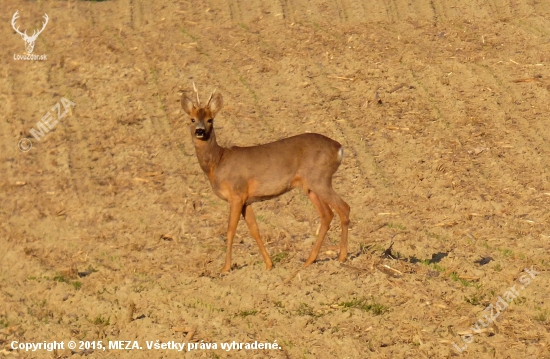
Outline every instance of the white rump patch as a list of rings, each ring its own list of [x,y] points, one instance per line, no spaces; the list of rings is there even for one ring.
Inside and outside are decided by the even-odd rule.
[[[343,147],[340,147],[339,151],[338,149],[338,161],[340,164],[343,158],[344,154],[344,152]]]

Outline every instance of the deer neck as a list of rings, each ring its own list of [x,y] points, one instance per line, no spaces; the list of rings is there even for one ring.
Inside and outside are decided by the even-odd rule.
[[[222,147],[218,145],[214,131],[214,129],[212,129],[210,136],[207,140],[199,140],[193,136],[193,140],[195,147],[198,160],[201,167],[204,172],[210,177],[217,167],[221,159],[223,151]]]

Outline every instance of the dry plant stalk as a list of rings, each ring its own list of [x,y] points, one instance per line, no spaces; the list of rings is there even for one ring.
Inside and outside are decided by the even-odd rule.
[[[295,270],[288,278],[284,280],[284,284],[286,284],[290,283],[295,276],[301,271],[301,267],[300,269]]]
[[[377,266],[377,269],[386,274],[391,276],[395,278],[399,278],[403,276],[403,273],[396,269],[390,267],[390,266],[383,264],[385,265],[381,265]]]
[[[188,332],[187,336],[186,334],[185,342],[187,342],[187,343],[191,341],[197,329],[197,326],[193,326]]]
[[[129,323],[133,321],[133,317],[136,307],[135,303],[132,301],[130,301],[129,305],[128,303],[127,318],[127,322]]]

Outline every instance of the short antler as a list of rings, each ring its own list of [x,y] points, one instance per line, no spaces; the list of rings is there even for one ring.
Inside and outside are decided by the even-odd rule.
[[[197,104],[200,108],[201,104],[200,106],[200,101],[198,91],[196,87],[194,81],[193,83],[193,89],[196,94],[197,102]]]
[[[13,15],[11,24],[12,24],[13,29],[20,35],[23,36],[27,36],[25,30],[25,33],[23,33],[19,31],[19,27],[16,28],[16,21],[19,17],[18,12],[17,10],[16,13]]]
[[[214,94],[216,91],[216,89],[214,89],[214,90],[210,96],[206,105],[207,108],[209,106]]]
[[[201,107],[201,105],[199,97],[198,91],[194,82],[193,83],[193,89],[196,94],[197,103],[198,107]],[[214,90],[211,94],[207,101],[206,106],[207,107],[209,106],[214,94],[216,91],[216,89],[214,89]]]

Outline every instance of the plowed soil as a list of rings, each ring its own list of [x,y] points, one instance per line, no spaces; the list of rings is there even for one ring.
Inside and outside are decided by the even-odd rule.
[[[549,127],[550,5],[549,1],[475,0],[316,0],[244,1],[233,0],[1,1],[0,111],[0,355],[25,358],[109,357],[158,358],[550,358],[550,228],[550,132]],[[254,206],[263,240],[276,265],[268,272],[243,220],[239,225],[233,256],[234,268],[227,276],[218,275],[224,261],[228,204],[216,197],[199,166],[179,100],[182,92],[190,93],[194,81],[204,99],[216,88],[224,97],[225,107],[216,119],[216,133],[221,145],[255,145],[306,132],[322,133],[344,144],[345,158],[334,178],[334,188],[351,207],[350,256],[344,266],[335,260],[341,227],[336,216],[317,262],[299,271],[314,241],[320,218],[306,195],[297,190]],[[13,342],[138,340],[144,350],[68,350],[27,352],[10,348]],[[145,341],[185,342],[187,335],[195,343],[278,342],[280,350],[145,350]],[[25,55],[24,43],[9,24],[18,9],[20,31],[39,29],[45,12],[51,20],[35,42],[34,55],[47,54],[46,61],[14,60],[14,54]],[[39,142],[28,133],[64,97],[76,104]],[[487,327],[475,327],[490,304],[502,311]],[[506,305],[499,301],[513,285],[519,293]],[[32,150],[20,152],[17,141],[30,138]],[[523,269],[532,267],[536,272],[526,284]]]

